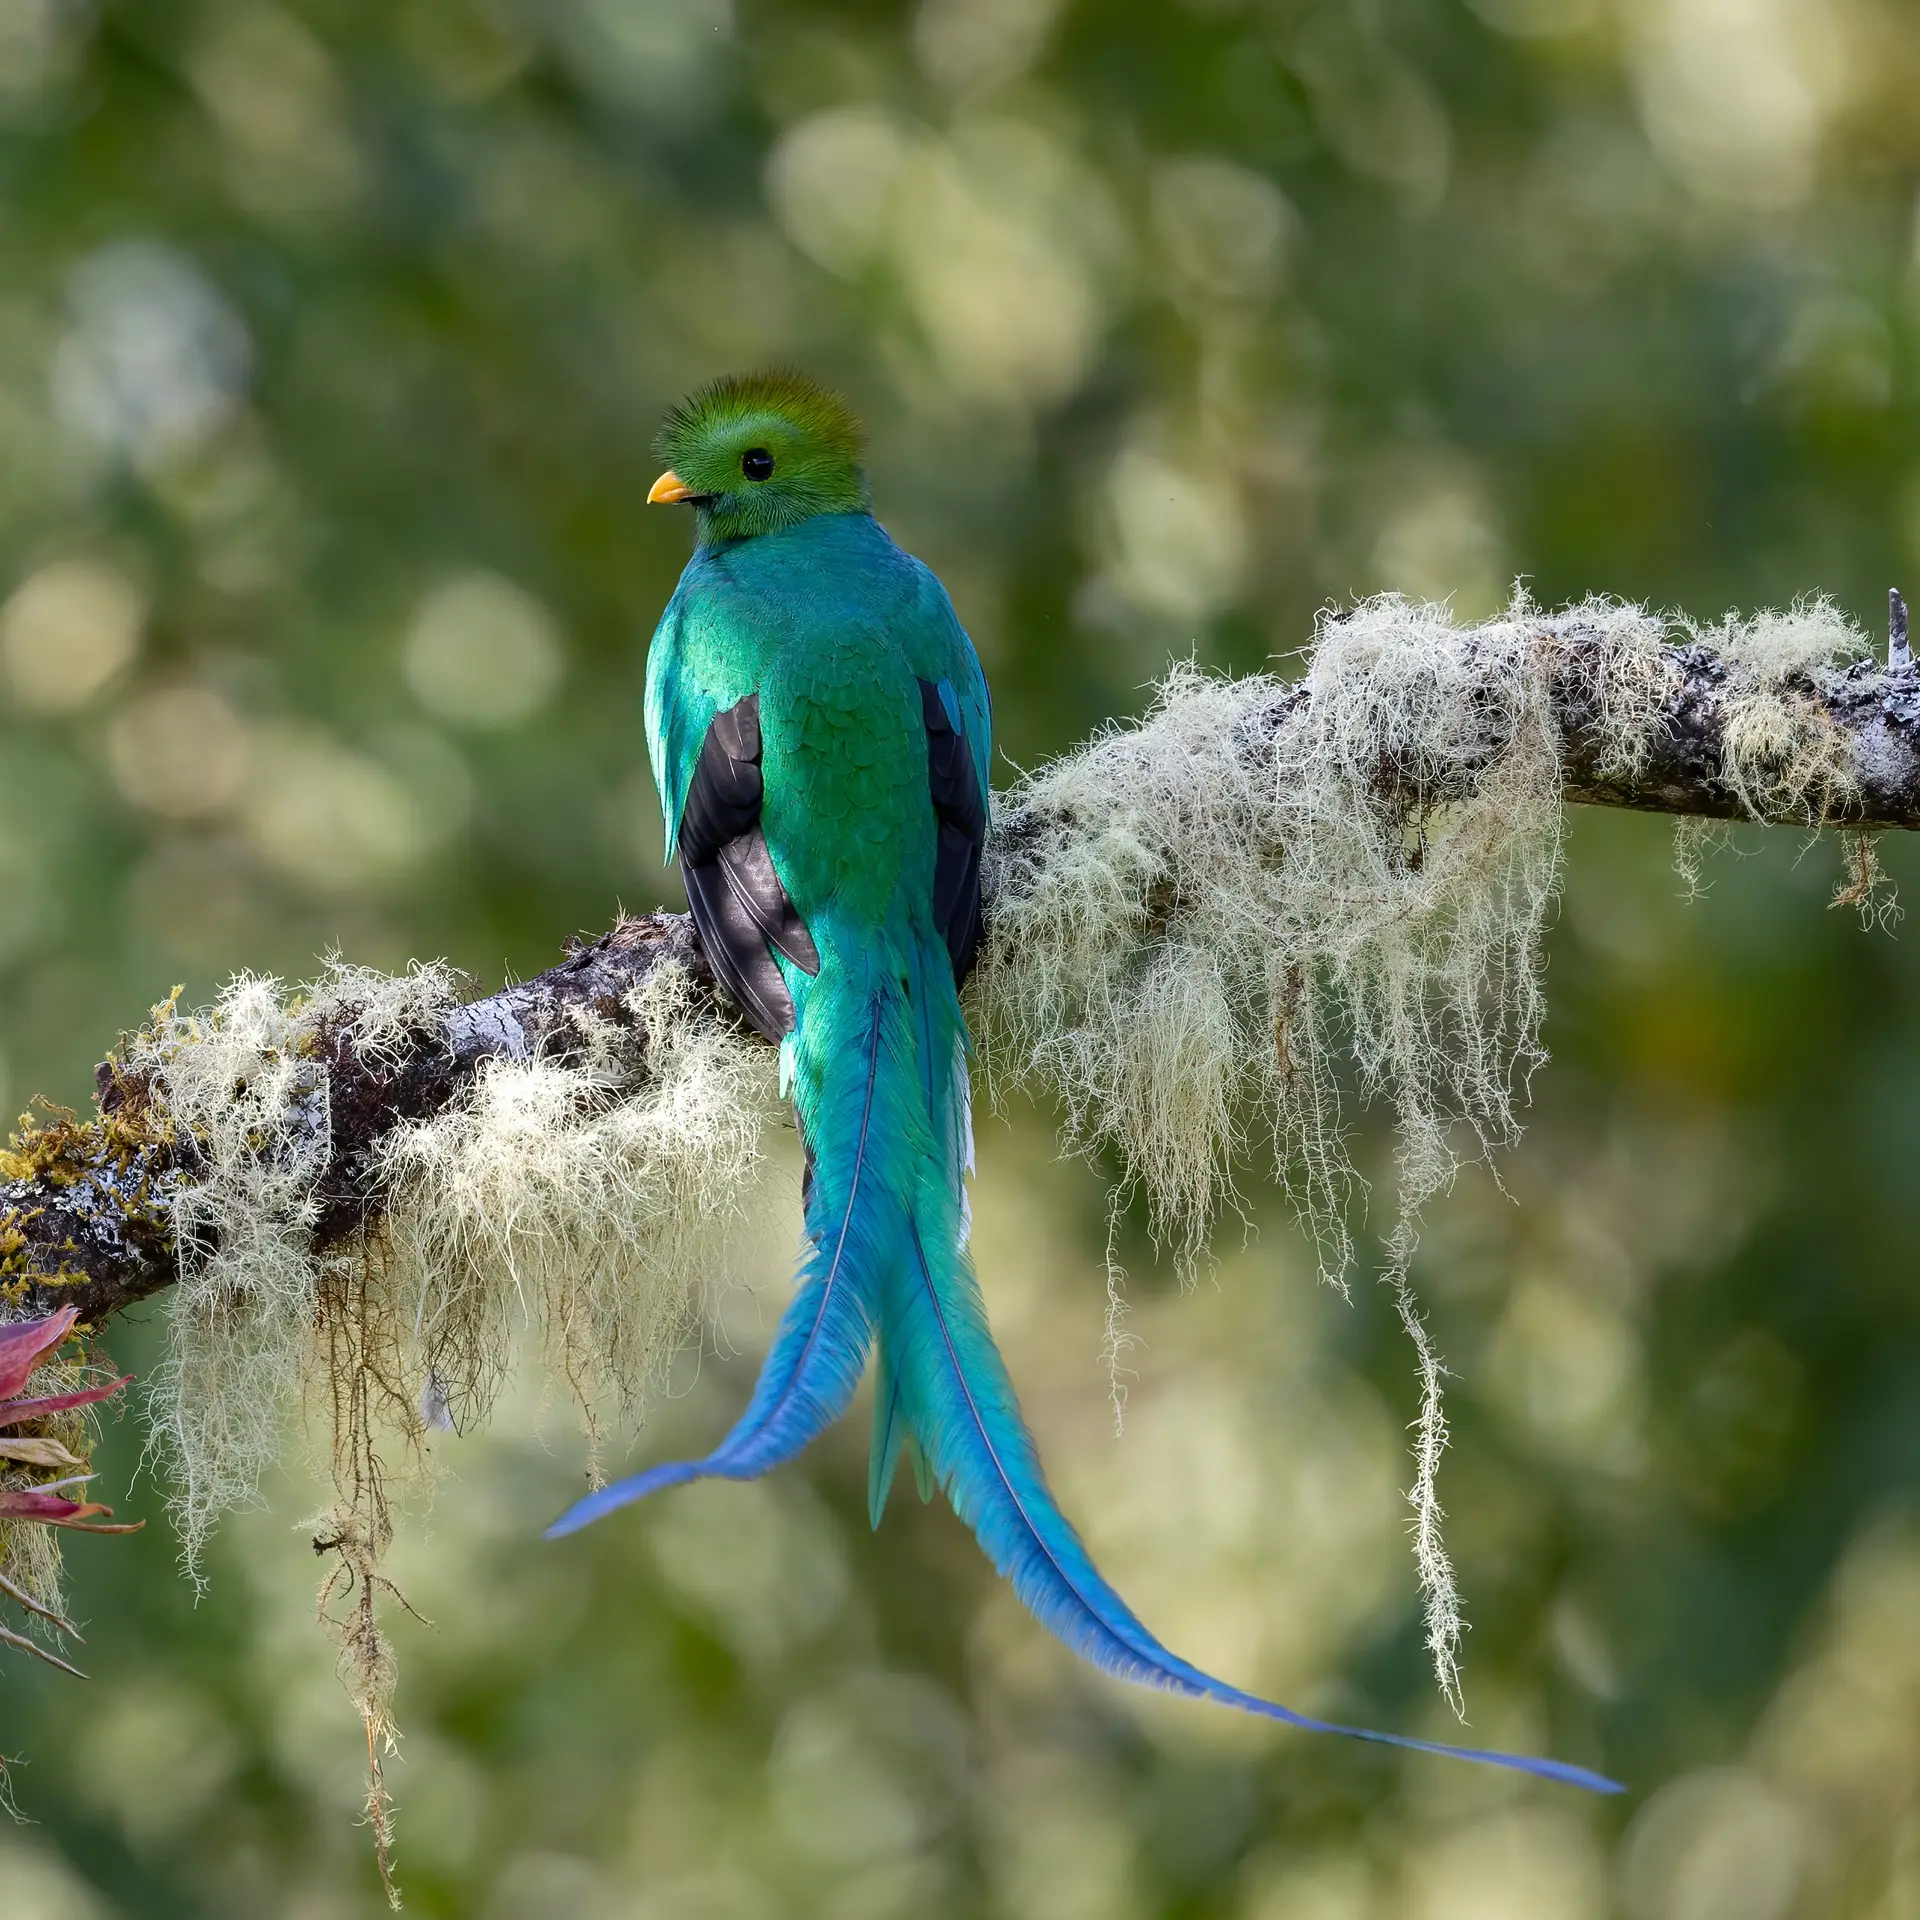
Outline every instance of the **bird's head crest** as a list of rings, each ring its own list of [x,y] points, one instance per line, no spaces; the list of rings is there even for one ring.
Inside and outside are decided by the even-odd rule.
[[[669,464],[649,495],[650,503],[691,503],[698,509],[702,544],[779,531],[822,513],[863,512],[871,505],[861,464],[863,433],[846,402],[805,375],[787,370],[717,379],[669,410],[654,448]]]

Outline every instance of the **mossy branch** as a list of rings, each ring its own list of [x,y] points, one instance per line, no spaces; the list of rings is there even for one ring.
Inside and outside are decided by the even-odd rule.
[[[1564,801],[1850,832],[1850,879],[1835,898],[1870,915],[1883,899],[1870,834],[1920,824],[1920,685],[1897,617],[1887,666],[1827,601],[1710,627],[1599,598],[1550,614],[1519,594],[1503,615],[1475,626],[1390,595],[1321,618],[1300,678],[1217,678],[1176,663],[1148,713],[1041,768],[1000,799],[991,851],[990,918],[969,1014],[994,1077],[1049,1089],[1064,1105],[1069,1143],[1107,1152],[1183,1266],[1200,1260],[1243,1151],[1263,1140],[1333,1283],[1347,1285],[1357,1171],[1342,1105],[1354,1088],[1393,1117],[1397,1211],[1383,1240],[1385,1276],[1418,1361],[1421,1393],[1410,1502],[1429,1647],[1441,1686],[1458,1707],[1461,1604],[1441,1535],[1442,1365],[1411,1286],[1422,1212],[1467,1153],[1488,1154],[1514,1139],[1545,1016],[1540,942],[1560,880]],[[725,1004],[685,917],[624,922],[535,979],[464,1004],[444,964],[389,977],[335,962],[310,990],[241,975],[198,1015],[166,1003],[98,1069],[98,1117],[29,1120],[0,1168],[0,1318],[70,1306],[91,1327],[171,1287],[167,1351],[143,1398],[190,1571],[219,1516],[255,1498],[301,1400],[329,1412],[336,1508],[322,1532],[363,1604],[341,1665],[368,1734],[370,1815],[383,1833],[392,1669],[369,1586],[391,1531],[387,1477],[432,1426],[484,1419],[527,1330],[598,1434],[602,1409],[638,1410],[713,1299],[777,1093],[771,1061]],[[1124,1343],[1123,1275],[1109,1273],[1109,1345]],[[51,1562],[34,1603],[55,1604]]]
[[[535,978],[451,1009],[430,1023],[371,1047],[360,1045],[347,1017],[320,1023],[315,1066],[324,1080],[328,1138],[312,1227],[313,1252],[323,1253],[351,1241],[381,1212],[383,1181],[380,1147],[398,1127],[442,1114],[470,1090],[483,1061],[581,1052],[583,1018],[605,1029],[631,1035],[633,993],[663,965],[685,965],[711,992],[711,979],[688,915],[664,914],[623,921],[598,939],[577,943],[562,963]],[[175,1284],[181,1273],[173,1220],[176,1199],[201,1175],[203,1152],[154,1095],[151,1073],[121,1053],[95,1068],[99,1116],[87,1123],[58,1110],[25,1126],[0,1168],[0,1287],[14,1307],[37,1312],[71,1304],[92,1327]],[[713,1018],[732,1019],[716,999]]]
[[[1888,668],[1859,657],[1839,667],[1802,660],[1773,675],[1765,689],[1772,735],[1752,751],[1755,675],[1736,649],[1703,635],[1638,656],[1639,669],[1657,674],[1653,714],[1625,751],[1611,709],[1620,689],[1619,609],[1605,603],[1591,619],[1581,611],[1537,621],[1559,738],[1560,788],[1565,801],[1712,820],[1846,826],[1864,832],[1920,826],[1920,674],[1902,645]],[[328,1137],[311,1231],[317,1253],[357,1236],[382,1208],[382,1144],[398,1125],[433,1118],[465,1097],[483,1060],[579,1051],[582,1016],[631,1033],[633,991],[668,962],[689,966],[710,995],[712,979],[687,916],[663,913],[621,923],[538,977],[456,1007],[399,1040],[362,1048],[347,1020],[322,1025],[318,1041]],[[99,1115],[88,1122],[58,1110],[26,1127],[0,1170],[0,1288],[14,1311],[47,1311],[71,1303],[91,1327],[168,1288],[180,1275],[173,1202],[200,1174],[201,1147],[152,1096],[151,1073],[117,1055],[96,1068]],[[1380,799],[1423,810],[1458,800],[1511,748],[1511,727],[1494,702],[1477,748],[1426,767],[1383,752],[1376,772]],[[1033,791],[1000,808],[994,836],[1000,912],[1043,887],[1049,854],[1077,824]],[[1266,764],[1276,736],[1310,704],[1313,683],[1280,684],[1241,716],[1235,750],[1253,768]],[[1149,940],[1182,910],[1163,890],[1130,931]],[[716,994],[711,1017],[732,1021]]]
[[[1906,645],[1906,607],[1896,592],[1890,665],[1861,656],[1836,667],[1817,662],[1788,665],[1764,687],[1764,696],[1816,752],[1823,743],[1842,778],[1823,787],[1752,780],[1754,677],[1746,664],[1706,637],[1668,648],[1669,681],[1656,726],[1646,734],[1637,761],[1610,764],[1596,687],[1604,684],[1605,634],[1574,625],[1564,634],[1566,659],[1554,692],[1564,740],[1563,793],[1566,801],[1696,819],[1849,828],[1863,832],[1920,829],[1920,674]]]

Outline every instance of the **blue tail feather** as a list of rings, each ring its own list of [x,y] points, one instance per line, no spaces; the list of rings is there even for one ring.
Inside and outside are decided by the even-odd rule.
[[[877,1531],[885,1510],[905,1433],[899,1388],[891,1369],[884,1338],[877,1347],[875,1382],[874,1415],[869,1468],[868,1505],[870,1525]]]
[[[874,1421],[869,1469],[868,1505],[870,1525],[877,1530],[884,1514],[899,1460],[904,1456],[909,1462],[921,1502],[930,1501],[935,1487],[930,1466],[907,1421],[901,1392],[882,1338],[876,1350]]]
[[[1148,1631],[1101,1575],[1050,1493],[1003,1361],[992,1340],[965,1242],[966,1035],[943,950],[909,940],[901,969],[867,956],[859,1002],[834,954],[809,993],[841,994],[840,1013],[865,1013],[858,1074],[820,1041],[808,1082],[795,1088],[814,1157],[808,1264],[745,1414],[706,1459],[658,1466],[582,1499],[548,1533],[570,1534],[616,1508],[693,1478],[752,1478],[793,1456],[846,1408],[877,1335],[880,1354],[868,1507],[877,1526],[901,1452],[909,1453],[924,1495],[935,1478],[1018,1596],[1050,1631],[1092,1663],[1115,1675],[1234,1706],[1303,1729],[1492,1765],[1604,1793],[1623,1789],[1600,1774],[1562,1762],[1440,1743],[1312,1718],[1223,1682],[1173,1655]]]
[[[942,1020],[943,996],[929,979],[929,963],[939,979],[950,978],[950,963],[944,951],[932,956],[921,942],[910,942],[906,956],[915,1053],[927,1118],[934,1139],[944,1144],[940,1160],[951,1178],[956,1199],[963,1205],[966,1164],[966,1058],[963,1026],[955,1035],[952,1020]],[[930,1467],[906,1420],[900,1391],[883,1337],[877,1342],[873,1426],[869,1471],[868,1501],[870,1524],[879,1527],[902,1452],[909,1457],[922,1501],[931,1498],[933,1483]]]
[[[546,1530],[548,1539],[563,1537],[655,1492],[701,1478],[753,1479],[790,1459],[843,1413],[858,1384],[875,1325],[875,1278],[883,1265],[872,1242],[891,1227],[891,1211],[871,1188],[867,1173],[875,1144],[875,1107],[883,1057],[884,1010],[876,1000],[869,1015],[858,1122],[846,1160],[816,1169],[810,1212],[832,1219],[832,1226],[816,1235],[807,1275],[784,1316],[747,1410],[719,1446],[703,1459],[658,1466],[609,1485],[581,1499]]]
[[[1219,1681],[1169,1652],[1150,1634],[1102,1577],[1050,1494],[999,1354],[988,1333],[976,1283],[962,1256],[937,1284],[916,1225],[912,1240],[914,1269],[883,1296],[883,1323],[895,1348],[913,1427],[923,1438],[949,1499],[1025,1604],[1049,1630],[1089,1661],[1118,1676],[1229,1704],[1300,1728],[1493,1765],[1599,1792],[1621,1792],[1619,1784],[1591,1770],[1556,1761],[1434,1742],[1316,1719]]]

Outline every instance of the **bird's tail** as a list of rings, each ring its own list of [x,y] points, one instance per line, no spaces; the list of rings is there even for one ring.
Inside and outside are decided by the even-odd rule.
[[[794,1456],[843,1412],[857,1387],[877,1326],[883,1275],[906,1256],[914,1155],[925,1152],[926,1110],[919,1044],[903,967],[875,941],[861,946],[821,939],[821,973],[800,983],[798,1025],[782,1053],[807,1162],[805,1214],[807,1240],[796,1293],[783,1318],[746,1411],[716,1449],[702,1459],[664,1464],[610,1485],[582,1499],[549,1529],[549,1538],[564,1535],[663,1488],[706,1477],[753,1479]]]
[[[656,1468],[588,1496],[550,1529],[565,1534],[657,1489],[702,1477],[753,1478],[792,1456],[845,1409],[876,1335],[880,1354],[869,1501],[877,1525],[901,1452],[909,1454],[924,1495],[936,1481],[1023,1602],[1058,1639],[1113,1674],[1245,1709],[1301,1728],[1483,1762],[1603,1792],[1620,1790],[1601,1775],[1556,1761],[1446,1745],[1313,1719],[1222,1682],[1174,1656],[1148,1632],[1098,1571],[1049,1490],[1004,1364],[991,1338],[967,1243],[965,1181],[970,1153],[965,1029],[945,949],[929,937],[843,967],[829,959],[808,989],[791,1055],[795,1106],[809,1152],[808,1249],[799,1286],[742,1420],[706,1459]]]
[[[1122,1677],[1239,1707],[1298,1727],[1497,1765],[1599,1791],[1619,1791],[1616,1783],[1586,1769],[1545,1759],[1453,1746],[1313,1719],[1216,1679],[1172,1654],[1142,1625],[1098,1570],[1049,1490],[1005,1366],[992,1339],[967,1245],[962,1187],[964,1126],[940,1102],[965,1102],[964,1029],[949,975],[926,965],[926,1013],[919,1023],[931,1147],[911,1188],[904,1257],[888,1263],[878,1301],[878,1330],[884,1365],[877,1401],[872,1499],[883,1501],[895,1446],[911,1446],[1023,1602],[1057,1637],[1099,1667]]]

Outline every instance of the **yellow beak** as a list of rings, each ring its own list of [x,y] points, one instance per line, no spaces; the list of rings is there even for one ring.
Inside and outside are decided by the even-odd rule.
[[[694,490],[685,484],[671,469],[660,475],[653,484],[647,497],[647,504],[674,504],[684,502],[694,497]]]

